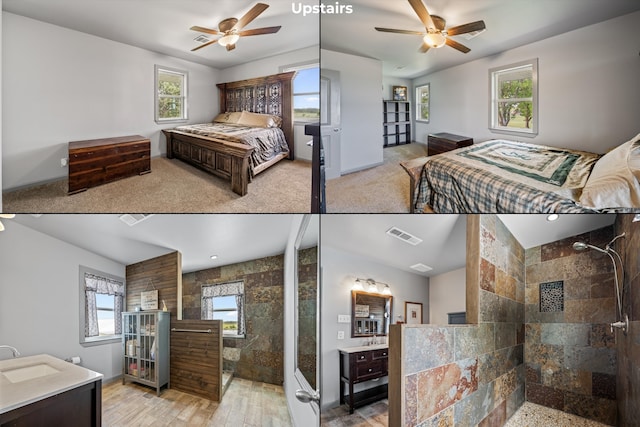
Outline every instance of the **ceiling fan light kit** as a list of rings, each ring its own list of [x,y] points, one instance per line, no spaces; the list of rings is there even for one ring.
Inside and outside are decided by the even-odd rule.
[[[282,26],[267,27],[248,30],[241,30],[247,25],[255,19],[270,6],[263,3],[258,3],[239,19],[233,18],[229,18],[225,19],[218,24],[218,30],[197,26],[191,26],[191,30],[207,34],[220,35],[219,39],[208,41],[190,51],[195,51],[207,46],[217,43],[222,46],[228,51],[235,49],[235,46],[241,37],[269,34],[277,33]]]
[[[419,50],[424,53],[431,48],[439,48],[444,46],[445,44],[463,53],[468,53],[470,49],[450,38],[450,36],[469,34],[472,33],[479,34],[486,29],[485,23],[481,20],[445,29],[446,22],[442,17],[435,15],[430,15],[422,0],[408,0],[414,10],[425,27],[426,32],[375,27],[376,31],[412,35],[418,35],[423,36],[423,43]]]

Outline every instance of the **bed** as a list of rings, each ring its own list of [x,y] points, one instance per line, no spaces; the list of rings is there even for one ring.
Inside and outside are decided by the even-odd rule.
[[[231,182],[231,190],[241,196],[247,195],[249,181],[256,175],[285,158],[294,160],[292,105],[292,82],[296,72],[289,72],[257,78],[233,82],[217,84],[219,91],[219,111],[223,112],[211,123],[207,123],[183,126],[163,131],[167,142],[167,159],[175,158],[179,159]]]
[[[590,213],[610,211],[631,211],[640,210],[640,134],[603,156],[593,153],[505,140],[490,140],[434,156],[420,158],[401,163],[410,177],[411,212],[423,212],[430,209],[437,213]]]

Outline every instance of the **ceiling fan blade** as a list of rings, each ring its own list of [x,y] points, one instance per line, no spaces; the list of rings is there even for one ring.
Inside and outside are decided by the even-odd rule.
[[[216,30],[198,26],[193,26],[189,29],[191,30],[200,32],[205,33],[217,35],[218,34],[223,34]]]
[[[430,48],[431,47],[427,44],[423,42],[419,50],[422,53],[426,53]]]
[[[191,49],[192,52],[200,49],[215,43],[218,41],[216,40],[212,40],[212,41],[205,43],[193,49]]]
[[[0,214],[0,218],[9,219],[11,219],[15,217],[15,214]]]
[[[480,20],[481,21],[477,21],[453,27],[446,30],[447,35],[451,36],[461,34],[471,33],[471,32],[484,30],[486,27],[484,21]]]
[[[228,51],[232,51],[231,50],[235,49],[236,45],[234,44],[230,44],[226,45],[226,47],[227,52]]]
[[[234,26],[233,29],[240,30],[256,18],[270,6],[263,3],[258,3],[241,18],[238,21]]]
[[[243,36],[249,36],[266,34],[270,34],[278,32],[281,28],[281,26],[276,26],[272,27],[267,27],[242,31],[238,33],[238,35]]]
[[[424,25],[426,29],[437,29],[433,21],[422,0],[408,0],[410,4],[413,8]]]
[[[465,54],[469,52],[470,50],[469,48],[447,37],[444,42],[449,46]]]
[[[406,30],[394,29],[375,27],[376,30],[382,32],[386,32],[404,34],[415,35],[419,35],[423,36],[427,34],[424,32]]]

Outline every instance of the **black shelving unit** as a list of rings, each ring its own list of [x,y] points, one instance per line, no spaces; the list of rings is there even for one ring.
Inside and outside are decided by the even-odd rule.
[[[383,147],[394,145],[407,144],[411,142],[411,118],[410,103],[406,101],[383,100]]]

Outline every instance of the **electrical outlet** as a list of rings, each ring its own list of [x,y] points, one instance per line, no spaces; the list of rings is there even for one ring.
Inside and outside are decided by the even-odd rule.
[[[350,317],[350,315],[338,315],[338,323],[349,323],[351,322]]]
[[[341,340],[345,338],[345,334],[344,331],[338,331],[337,335],[337,339]]]
[[[61,157],[60,162],[61,167],[66,167],[68,164],[68,158],[62,158]]]

